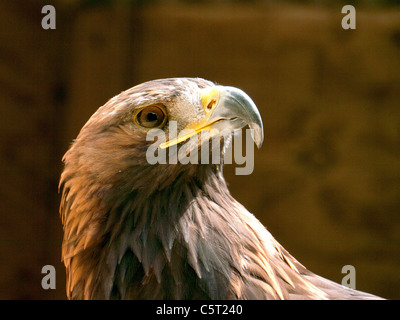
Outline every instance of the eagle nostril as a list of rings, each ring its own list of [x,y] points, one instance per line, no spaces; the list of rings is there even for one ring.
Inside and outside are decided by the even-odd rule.
[[[213,98],[208,104],[206,108],[208,110],[206,111],[211,111],[213,108],[216,102],[215,98],[214,100]]]

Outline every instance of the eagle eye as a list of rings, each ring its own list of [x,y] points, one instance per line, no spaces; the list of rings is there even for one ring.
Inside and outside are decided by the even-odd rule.
[[[166,114],[165,107],[160,105],[152,105],[144,108],[137,113],[134,117],[135,122],[140,126],[146,128],[152,128],[161,127],[165,124],[166,118]]]

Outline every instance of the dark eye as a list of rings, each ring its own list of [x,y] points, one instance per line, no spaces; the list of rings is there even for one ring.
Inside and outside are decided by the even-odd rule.
[[[165,108],[162,106],[157,105],[153,105],[144,108],[140,112],[136,114],[135,119],[137,124],[143,127],[148,128],[153,128],[160,127],[165,123],[166,119],[166,115]]]

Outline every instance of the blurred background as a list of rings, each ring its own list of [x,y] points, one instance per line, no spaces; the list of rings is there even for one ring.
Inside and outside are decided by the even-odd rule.
[[[339,283],[345,275],[340,272],[345,264],[356,267],[356,288],[391,299],[400,299],[400,1],[130,1],[60,0],[56,1],[18,0],[0,1],[0,299],[65,299],[65,269],[61,261],[62,228],[58,212],[58,180],[62,167],[61,158],[82,126],[96,109],[116,94],[143,81],[167,77],[198,77],[241,88],[253,98],[263,117],[266,137],[262,149],[255,152],[255,171],[250,176],[235,176],[233,164],[224,169],[232,194],[255,214],[285,248],[310,270]],[[44,290],[41,286],[43,265],[54,265],[57,272],[56,290]],[[351,3],[356,9],[356,30],[343,30],[341,7]],[[52,4],[56,10],[56,30],[42,30],[42,6]]]

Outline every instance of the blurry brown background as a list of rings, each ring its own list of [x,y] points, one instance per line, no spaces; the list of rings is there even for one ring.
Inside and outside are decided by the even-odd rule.
[[[81,127],[96,109],[119,92],[143,81],[159,78],[184,76],[201,77],[223,84],[240,87],[250,95],[259,107],[264,122],[266,139],[261,150],[256,151],[254,173],[249,176],[234,176],[234,165],[224,169],[233,195],[261,220],[278,240],[301,262],[314,272],[340,283],[342,266],[350,264],[356,267],[356,288],[392,299],[400,299],[400,9],[394,1],[337,2],[333,1],[280,2],[276,1],[197,1],[183,2],[151,1],[51,1],[57,11],[56,31],[41,29],[41,7],[49,3],[36,0],[0,1],[0,299],[65,299],[65,270],[60,261],[62,229],[58,213],[59,196],[57,190],[62,156]],[[357,11],[357,30],[343,30],[341,26],[341,6],[353,3]],[[57,272],[56,290],[43,290],[41,268],[46,264],[55,265]]]

